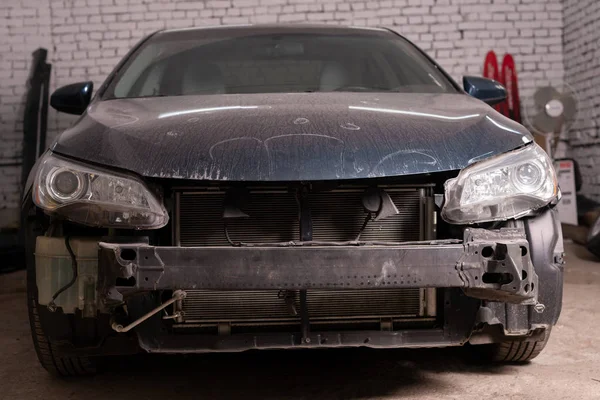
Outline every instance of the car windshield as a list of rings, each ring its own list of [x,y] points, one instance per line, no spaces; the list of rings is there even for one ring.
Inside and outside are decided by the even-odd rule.
[[[336,92],[378,92],[455,93],[456,89],[443,73],[411,44],[404,39],[388,32],[368,33],[280,33],[262,34],[254,33],[229,35],[224,28],[220,35],[204,34],[202,30],[159,33],[150,38],[132,54],[112,80],[103,97],[108,98],[122,98],[191,95],[269,93]]]

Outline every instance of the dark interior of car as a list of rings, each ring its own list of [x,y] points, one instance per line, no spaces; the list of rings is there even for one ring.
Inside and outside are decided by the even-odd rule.
[[[277,93],[350,91],[355,92],[408,92],[433,93],[448,92],[449,86],[435,69],[423,69],[422,64],[412,61],[410,52],[416,51],[400,40],[363,37],[332,37],[312,35],[288,35],[283,36],[261,36],[225,39],[205,44],[194,42],[179,42],[176,47],[162,43],[155,44],[156,49],[149,48],[140,50],[140,58],[145,57],[144,50],[154,52],[151,59],[141,70],[128,90],[122,93],[117,86],[114,91],[115,97],[141,97],[209,94]],[[120,79],[126,81],[130,79],[126,68]]]

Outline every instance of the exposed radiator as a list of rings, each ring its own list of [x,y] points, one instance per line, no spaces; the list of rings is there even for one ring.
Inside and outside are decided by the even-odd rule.
[[[300,297],[298,291],[263,290],[245,291],[186,290],[187,296],[180,307],[183,312],[183,321],[187,324],[198,324],[206,326],[224,323],[234,326],[270,325],[280,323],[300,324]],[[427,308],[426,303],[428,292],[424,289],[364,289],[360,290],[307,290],[307,303],[311,324],[322,322],[347,322],[371,320],[414,318],[425,317],[431,307]]]
[[[366,216],[361,199],[364,189],[360,188],[310,194],[309,199],[313,224],[313,239],[321,241],[339,241],[355,239],[363,224]],[[370,221],[360,240],[399,241],[419,240],[421,236],[421,227],[419,223],[421,218],[421,201],[423,194],[419,189],[406,189],[388,188],[386,191],[392,199],[399,211],[398,215],[378,221]]]
[[[265,242],[300,241],[299,206],[295,192],[285,189],[254,188],[250,192],[250,201],[242,209],[250,218],[232,220],[228,225],[227,230],[232,240],[252,243]],[[178,246],[225,246],[229,245],[225,235],[225,225],[222,217],[226,191],[222,190],[199,189],[192,191],[182,191],[177,193],[177,214],[175,228],[175,241]],[[309,193],[307,198],[312,222],[312,236],[314,241],[345,241],[354,240],[359,232],[367,215],[362,205],[361,198],[366,186],[353,186],[329,191]],[[370,221],[361,236],[361,240],[393,241],[394,242],[427,239],[429,226],[425,214],[427,200],[432,200],[426,188],[410,188],[398,186],[384,186],[385,191],[389,194],[399,211],[399,214],[379,221]]]

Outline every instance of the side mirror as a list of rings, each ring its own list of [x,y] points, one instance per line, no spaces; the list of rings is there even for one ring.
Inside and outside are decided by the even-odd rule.
[[[50,105],[58,111],[70,114],[81,115],[85,111],[91,100],[93,88],[93,82],[81,82],[64,86],[54,91],[50,99]]]
[[[489,105],[495,105],[505,100],[507,96],[506,89],[498,82],[494,80],[481,77],[465,76],[463,79],[464,90],[470,95],[478,99],[483,101]]]

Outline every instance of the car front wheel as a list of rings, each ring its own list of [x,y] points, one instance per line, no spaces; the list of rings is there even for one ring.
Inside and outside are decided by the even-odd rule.
[[[38,293],[36,281],[35,260],[34,256],[36,236],[42,234],[42,227],[34,220],[30,220],[27,225],[26,238],[27,294],[28,311],[33,342],[40,363],[46,370],[54,375],[64,377],[90,375],[96,373],[96,366],[93,359],[86,357],[75,357],[65,355],[49,338],[48,325],[52,325],[52,329],[63,332],[68,332],[73,337],[77,336],[81,337],[81,332],[76,332],[76,328],[81,326],[81,320],[74,316],[68,317],[60,312],[56,312],[56,316],[52,316],[51,324],[43,319],[40,314],[50,312],[38,304]]]
[[[537,357],[544,349],[550,337],[550,332],[547,331],[544,339],[536,341],[506,341],[498,343],[489,344],[474,346],[477,356],[481,361],[499,363],[522,363],[530,361]]]
[[[42,325],[39,314],[39,306],[36,296],[32,293],[32,289],[28,286],[28,307],[33,343],[39,360],[41,364],[48,372],[61,377],[90,375],[96,373],[96,366],[92,359],[85,357],[71,357],[63,355],[60,350],[50,342]]]

